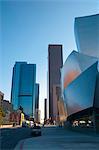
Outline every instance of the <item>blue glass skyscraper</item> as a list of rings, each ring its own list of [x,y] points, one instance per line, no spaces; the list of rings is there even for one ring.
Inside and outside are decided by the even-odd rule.
[[[26,112],[24,113],[30,116],[34,116],[35,110],[35,90],[36,74],[36,64],[27,64],[27,62],[16,62],[13,69],[12,83],[11,96],[11,101],[15,110],[17,109],[21,106],[23,107],[23,111]]]

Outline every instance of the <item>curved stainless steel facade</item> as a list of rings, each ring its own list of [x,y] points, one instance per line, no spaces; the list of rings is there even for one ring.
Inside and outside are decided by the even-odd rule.
[[[75,18],[75,27],[74,25],[75,33],[75,37],[78,51],[84,54],[92,56],[97,57],[99,58],[99,14],[95,14],[97,15],[94,15],[82,17]]]
[[[66,61],[62,69],[61,68],[62,84],[62,95],[67,108],[67,110],[68,116],[79,111],[95,106],[96,108],[95,102],[96,104],[97,103],[97,99],[96,102],[94,98],[96,94],[94,94],[99,92],[95,92],[97,89],[96,84],[96,82],[98,87],[99,81],[97,83],[98,71],[98,62],[96,58],[92,57],[82,54],[79,53],[75,51],[73,51],[69,56]]]
[[[99,14],[95,15],[89,16],[75,18],[75,23],[74,28],[75,32],[75,36],[77,47],[79,52],[73,51],[68,57],[64,64],[64,65],[61,70],[61,80],[62,96],[66,105],[67,111],[67,115],[69,116],[73,114],[91,107],[98,108],[99,108],[99,71],[98,73],[99,65],[98,63],[99,59]]]
[[[94,95],[96,82],[97,70],[97,63],[96,63],[90,67],[85,71],[77,78],[70,84],[68,86],[64,91],[66,103],[67,105],[67,109],[68,115],[70,115],[77,112],[85,109],[91,107],[93,107],[94,99]]]
[[[97,59],[93,57],[88,56],[83,54],[81,54],[75,51],[73,51],[68,57],[64,64],[63,68],[61,70],[61,85],[62,91],[75,79],[84,71],[93,64],[97,61]],[[63,93],[62,96],[64,96]]]

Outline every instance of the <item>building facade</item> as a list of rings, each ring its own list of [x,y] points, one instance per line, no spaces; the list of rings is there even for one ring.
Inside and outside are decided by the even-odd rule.
[[[99,59],[99,14],[95,15],[83,17],[79,17],[75,19],[75,35],[78,52],[74,51],[69,55],[64,64],[62,69],[61,70],[61,83],[62,95],[61,95],[64,101],[67,111],[67,120],[69,123],[69,125],[75,126],[75,122],[77,126],[94,128],[95,131],[99,131],[99,80],[99,65],[98,67]]]
[[[38,109],[35,110],[35,115],[34,120],[36,123],[40,123],[41,121],[41,111]]]
[[[35,115],[34,119],[35,117],[35,122],[39,123],[40,121],[40,116],[39,103],[39,84],[37,82],[35,85]]]
[[[51,119],[54,120],[54,110],[56,109],[57,105],[54,105],[53,92],[53,90],[54,86],[59,85],[60,85],[60,78],[61,74],[60,73],[60,69],[61,69],[63,64],[62,49],[62,45],[49,45],[48,50],[48,82],[49,86],[48,84],[49,93],[48,97],[49,101],[49,118],[53,118]]]
[[[47,120],[47,99],[45,97],[44,102],[44,120]]]
[[[35,86],[35,109],[39,109],[39,84],[36,83]]]
[[[75,26],[74,24],[75,37],[78,51],[81,53],[85,54],[90,56],[97,57],[99,58],[99,14],[94,15],[81,17],[79,17],[75,18]]]
[[[4,92],[3,94],[0,90],[0,106],[1,108],[4,97]]]
[[[13,110],[13,105],[7,100],[3,100],[2,103],[2,107],[5,113],[10,112],[14,111]]]
[[[11,96],[11,101],[15,110],[17,110],[20,106],[22,107],[25,114],[30,116],[34,116],[35,110],[35,90],[36,74],[36,65],[34,64],[27,64],[27,62],[16,62],[13,69],[12,83]]]
[[[90,56],[86,55],[73,51],[68,57],[62,69],[61,68],[62,83],[62,97],[64,101],[67,111],[67,121],[68,119],[71,123],[71,124],[75,121],[82,120],[85,122],[87,121],[88,126],[92,126],[94,123],[95,125],[95,130],[97,125],[99,131],[99,122],[95,123],[97,120],[95,119],[97,116],[98,121],[99,119],[98,117],[99,113],[99,80],[98,63],[98,59]],[[90,125],[89,124],[88,122],[90,122]]]
[[[58,104],[61,94],[60,85],[54,85],[53,88],[53,117],[55,121],[58,121],[59,115]]]

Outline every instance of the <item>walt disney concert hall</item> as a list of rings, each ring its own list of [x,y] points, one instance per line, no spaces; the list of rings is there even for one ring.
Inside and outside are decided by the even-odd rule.
[[[75,38],[77,46],[78,52],[74,51],[69,55],[64,64],[62,69],[61,70],[61,81],[62,95],[64,102],[66,106],[67,114],[67,121],[73,126],[78,126],[83,127],[92,128],[96,131],[99,131],[99,14],[94,15],[82,17],[75,18],[74,30],[75,34]]]

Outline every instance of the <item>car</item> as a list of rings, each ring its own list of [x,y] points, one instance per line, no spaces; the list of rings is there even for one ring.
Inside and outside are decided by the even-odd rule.
[[[41,136],[41,127],[39,126],[36,126],[32,127],[31,131],[32,130],[31,134],[33,135],[31,136]]]

